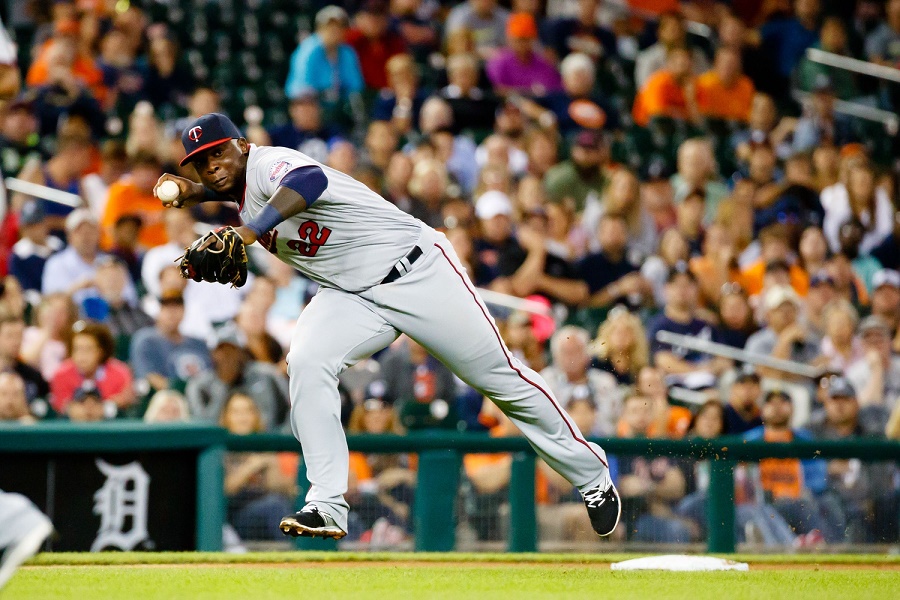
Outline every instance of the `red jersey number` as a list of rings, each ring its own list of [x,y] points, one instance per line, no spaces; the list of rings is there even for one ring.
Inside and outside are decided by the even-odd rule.
[[[278,234],[276,230],[272,230],[267,232],[258,238],[258,243],[271,253],[273,254],[277,254],[277,247],[276,243]]]
[[[295,251],[304,256],[311,257],[315,256],[321,246],[325,245],[332,231],[327,227],[320,227],[319,224],[313,221],[305,221],[298,229],[298,235],[301,239],[295,240],[291,240],[286,244],[290,249]]]

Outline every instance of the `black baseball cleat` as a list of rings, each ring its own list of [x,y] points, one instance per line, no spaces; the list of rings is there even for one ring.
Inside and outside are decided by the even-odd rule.
[[[589,517],[593,528],[599,536],[608,536],[613,532],[618,524],[621,516],[621,502],[618,492],[611,482],[608,487],[597,486],[582,493]]]
[[[279,527],[284,534],[294,537],[318,537],[340,539],[346,536],[346,532],[342,530],[331,516],[318,510],[315,506],[307,505],[301,511],[283,518],[280,523]]]

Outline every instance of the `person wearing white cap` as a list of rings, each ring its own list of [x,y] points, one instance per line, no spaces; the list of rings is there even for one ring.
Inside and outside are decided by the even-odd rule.
[[[511,201],[507,195],[499,191],[492,190],[486,192],[479,197],[475,204],[475,208],[476,216],[483,221],[490,221],[495,217],[501,215],[510,218],[513,213],[513,207]]]
[[[483,286],[489,284],[501,291],[512,292],[506,277],[513,275],[504,266],[506,262],[505,258],[511,251],[522,252],[513,234],[513,205],[508,196],[502,192],[493,190],[484,193],[475,201],[475,215],[479,219],[481,230],[480,239],[476,241],[476,251],[479,261],[484,265],[483,276],[476,283]]]
[[[771,356],[775,358],[809,364],[818,354],[818,346],[814,342],[799,316],[802,303],[796,292],[788,285],[774,286],[765,292],[763,298],[766,327],[754,334],[748,340],[744,350],[752,353]],[[773,377],[781,379],[790,379],[790,375],[777,370],[761,366],[759,372],[764,377]]]
[[[99,250],[100,229],[97,219],[88,208],[80,208],[71,212],[65,219],[65,227],[69,245],[63,250],[50,257],[44,266],[41,291],[44,295],[57,292],[64,292],[72,295],[75,302],[79,305],[85,298],[97,294],[94,284],[94,280],[100,260],[105,254]],[[132,303],[138,302],[133,282],[129,278],[123,296],[128,301]]]
[[[872,315],[862,320],[857,331],[862,341],[863,356],[848,367],[846,373],[847,377],[858,392],[857,397],[861,406],[884,406],[890,411],[897,405],[900,398],[900,357],[891,350],[891,333],[888,323],[878,316]]]
[[[874,273],[872,280],[871,309],[872,314],[881,318],[889,325],[892,335],[896,335],[900,321],[900,272],[892,269],[882,269]]]
[[[546,237],[546,217],[543,212],[535,213],[545,225],[541,226],[540,221],[520,226],[513,237],[511,216],[514,211],[509,197],[498,191],[487,191],[476,200],[475,212],[481,223],[484,241],[478,247],[480,260],[494,275],[491,287],[499,291],[525,297],[534,294],[543,295],[550,300],[572,305],[578,304],[588,298],[588,287],[579,277],[574,267],[567,259],[548,252]]]

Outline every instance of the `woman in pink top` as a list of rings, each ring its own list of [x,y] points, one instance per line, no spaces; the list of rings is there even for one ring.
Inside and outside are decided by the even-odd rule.
[[[129,407],[135,402],[131,371],[126,364],[112,357],[115,345],[114,338],[107,327],[97,323],[80,321],[75,324],[70,347],[70,357],[63,361],[51,381],[51,401],[54,409],[61,413],[65,411],[75,392],[86,380],[94,381],[104,401],[113,402],[120,412]]]

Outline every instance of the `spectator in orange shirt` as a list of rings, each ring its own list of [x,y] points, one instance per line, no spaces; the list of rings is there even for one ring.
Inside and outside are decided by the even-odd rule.
[[[146,249],[164,244],[168,241],[162,221],[163,205],[153,194],[153,188],[162,173],[162,168],[157,157],[153,154],[139,153],[133,158],[131,173],[117,182],[110,186],[107,203],[101,220],[102,238],[101,246],[107,250],[113,245],[113,231],[120,218],[125,215],[136,215],[140,217],[142,225],[139,236],[139,243]]]
[[[740,53],[732,48],[722,47],[717,50],[713,68],[697,78],[695,86],[697,110],[703,116],[744,123],[748,121],[755,90],[754,84],[743,72]]]
[[[646,126],[653,117],[665,116],[681,120],[696,121],[696,108],[694,99],[691,53],[684,47],[677,47],[669,51],[665,68],[653,74],[637,95],[633,108],[633,119],[638,126]]]
[[[705,230],[701,247],[703,253],[690,259],[689,264],[690,269],[696,276],[700,285],[702,300],[707,306],[715,307],[719,302],[723,286],[737,278],[738,273],[735,248],[730,231],[723,225],[719,223],[714,223]]]
[[[97,66],[93,59],[80,53],[78,48],[80,27],[77,21],[61,21],[56,24],[53,37],[38,51],[37,57],[28,70],[26,77],[27,86],[37,88],[50,82],[51,57],[54,52],[64,55],[66,60],[71,65],[72,75],[90,89],[92,94],[97,101],[103,104],[107,95],[107,90],[103,83],[103,73]]]
[[[498,453],[476,454],[470,453],[463,456],[463,469],[470,486],[467,520],[480,541],[502,539],[502,519],[500,507],[508,497],[508,488],[511,477],[512,455],[508,453]],[[490,437],[509,437],[521,435],[517,427],[492,404],[485,401],[480,418],[498,423],[490,429]]]
[[[760,259],[745,268],[737,280],[750,296],[754,296],[763,291],[770,266],[777,266],[786,265],[788,272],[788,280],[773,282],[781,284],[789,284],[801,296],[805,296],[808,289],[808,278],[802,268],[791,259],[791,250],[788,233],[785,226],[778,224],[774,224],[761,230],[758,237],[760,246]]]
[[[359,452],[350,452],[350,475],[347,498],[355,516],[351,517],[352,535],[371,542],[384,542],[386,537],[403,539],[409,533],[411,522],[411,509],[417,475],[415,456],[404,454],[366,454]],[[362,434],[404,434],[399,417],[383,380],[374,380],[366,387],[364,401],[353,408],[348,425],[348,432]]]
[[[683,407],[670,405],[668,398],[668,391],[662,370],[652,366],[645,366],[640,371],[637,378],[636,393],[649,400],[652,417],[646,432],[647,437],[680,439],[684,437],[690,425],[692,418],[690,410]],[[629,430],[624,418],[619,422],[617,434],[621,436],[626,436]]]
[[[825,518],[818,499],[826,484],[826,462],[818,460],[800,460],[792,458],[772,458],[761,460],[758,467],[760,488],[765,501],[773,505],[797,533],[805,534],[818,530],[832,543],[842,538],[842,532],[835,531],[836,527]],[[793,414],[792,397],[785,392],[777,389],[767,393],[763,401],[762,414],[763,425],[743,434],[744,439],[750,441],[760,440],[773,443],[786,443],[796,439],[807,440],[813,437],[806,431],[790,427]]]

